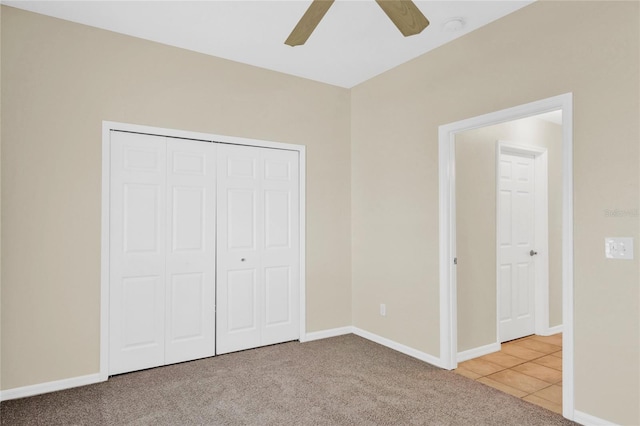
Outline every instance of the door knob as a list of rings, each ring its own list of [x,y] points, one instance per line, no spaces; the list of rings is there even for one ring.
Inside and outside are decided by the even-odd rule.
[[[529,252],[530,256],[533,256],[538,254],[536,251],[532,250]]]

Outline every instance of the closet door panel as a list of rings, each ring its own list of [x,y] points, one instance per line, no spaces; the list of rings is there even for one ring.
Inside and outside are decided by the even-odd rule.
[[[203,142],[167,138],[167,223],[166,234],[167,248],[166,265],[167,281],[166,294],[165,363],[170,364],[215,355],[215,292],[216,232],[215,228],[216,176],[215,144]]]
[[[218,306],[217,353],[223,353],[292,340],[299,339],[299,270],[298,153],[290,151],[229,145],[220,145],[218,163],[218,279],[217,294]]]
[[[263,207],[260,190],[260,178],[262,170],[258,148],[230,145],[220,145],[218,149],[218,220],[217,305],[218,321],[216,334],[217,338],[216,353],[221,354],[260,346],[261,301],[263,297],[261,285],[262,279],[260,265],[263,223],[259,219]]]
[[[287,266],[269,267],[265,268],[265,325],[267,328],[289,323],[292,321],[292,296],[291,298],[292,289],[291,268]]]
[[[263,319],[262,344],[265,345],[298,339],[300,331],[299,308],[299,248],[299,166],[298,153],[293,151],[261,149],[261,159],[264,165],[263,170],[262,187],[264,202],[263,226],[264,234],[264,245],[262,257],[262,264],[264,280]]]
[[[109,373],[114,374],[157,366],[164,364],[165,258],[166,250],[164,236],[166,224],[166,206],[165,187],[166,161],[165,138],[161,137],[120,132],[111,132],[110,243],[110,318]]]
[[[256,314],[257,298],[257,286],[255,269],[250,269],[228,271],[227,276],[227,296],[224,302],[225,306],[224,309],[227,313],[227,329],[230,334],[250,333],[258,330],[258,319]]]

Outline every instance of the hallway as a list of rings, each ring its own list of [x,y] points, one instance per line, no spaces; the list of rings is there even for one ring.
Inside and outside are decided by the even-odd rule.
[[[562,333],[549,336],[542,336],[534,335],[503,343],[500,351],[460,363],[454,372],[558,413],[562,414]]]

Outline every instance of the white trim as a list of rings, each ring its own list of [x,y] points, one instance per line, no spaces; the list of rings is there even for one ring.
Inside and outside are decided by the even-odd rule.
[[[101,267],[100,360],[100,371],[98,375],[101,381],[108,379],[109,309],[109,222],[110,142],[110,132],[114,130],[212,142],[297,151],[299,155],[299,208],[300,218],[299,222],[300,248],[300,308],[300,338],[306,335],[306,219],[306,147],[302,145],[267,141],[245,138],[188,131],[147,126],[107,121],[103,121],[102,128],[102,150],[101,243]]]
[[[337,328],[324,330],[308,333],[300,339],[300,342],[309,342],[322,339],[345,335],[353,333],[353,327],[349,326]]]
[[[445,368],[441,364],[440,358],[434,356],[383,337],[356,327],[353,327],[353,334],[374,342],[412,357],[428,363],[441,368]]]
[[[299,205],[300,209],[299,214],[299,251],[300,255],[299,266],[300,281],[299,296],[299,309],[300,329],[299,334],[300,338],[306,335],[306,245],[306,147],[302,145],[295,145],[298,149],[299,159]]]
[[[314,332],[307,334],[305,338],[300,342],[307,342],[349,334],[353,334],[381,345],[410,356],[438,367],[443,368],[438,357],[426,353],[367,331],[354,326],[342,327]],[[494,352],[500,349],[500,345],[496,343],[497,349],[482,354]]]
[[[107,121],[103,121],[103,138],[111,130],[139,133],[185,139],[241,145],[297,151],[304,151],[306,147],[303,145],[269,141],[247,138],[198,132],[149,126],[118,122]]]
[[[542,336],[549,336],[563,332],[563,325],[556,325],[558,326],[549,327],[542,331],[538,333],[539,332],[535,333]]]
[[[535,328],[536,334],[540,334],[549,328],[549,284],[550,280],[549,273],[549,204],[548,161],[548,153],[545,148],[543,153],[536,155],[534,160],[535,168],[535,249],[538,253],[534,262],[535,264]]]
[[[354,334],[366,339],[433,365],[442,368],[439,358],[369,332],[352,326],[343,327],[308,333],[299,341],[303,342],[310,342],[316,340],[350,334]],[[108,378],[108,374],[103,376],[102,372],[99,373],[60,380],[0,391],[0,401],[20,398],[72,388],[106,381]],[[104,360],[101,358],[101,367]],[[101,347],[101,357],[103,351]]]
[[[439,127],[439,161],[440,265],[440,355],[439,364],[451,370],[457,366],[457,324],[455,272],[453,262],[455,255],[455,227],[452,221],[455,214],[455,169],[454,142],[456,133],[514,120],[560,109],[563,117],[562,131],[563,191],[563,257],[563,303],[563,416],[569,419],[574,418],[574,391],[573,292],[573,147],[573,94],[568,93],[561,95],[444,125]]]
[[[574,381],[574,270],[573,197],[574,193],[573,188],[573,97],[571,93],[563,95],[561,100],[562,108],[562,168],[563,172],[562,199],[562,242],[562,289],[563,339],[563,416],[571,420],[575,417]]]
[[[580,424],[587,426],[617,426],[617,424],[608,421],[577,410],[574,410],[574,421]]]
[[[113,126],[108,122],[103,121],[102,132],[102,178],[101,197],[101,269],[100,306],[100,350],[99,373],[101,379],[108,380],[109,330],[109,287],[110,277],[109,273],[110,257],[110,228],[109,230],[110,218],[109,214],[110,196],[110,131]]]
[[[458,363],[462,362],[479,357],[492,353],[498,352],[501,350],[501,346],[500,342],[495,342],[490,344],[474,348],[464,351],[457,353],[457,361]]]
[[[524,144],[516,143],[509,141],[498,140],[497,143],[501,151],[501,152],[510,154],[519,155],[527,155],[536,157],[543,154],[547,153],[547,148],[529,145]]]
[[[455,359],[457,352],[457,324],[449,308],[457,305],[455,285],[449,285],[456,282],[455,267],[453,260],[456,256],[456,246],[455,229],[452,225],[452,220],[455,216],[455,201],[452,197],[455,186],[455,151],[449,147],[455,142],[455,135],[452,128],[448,126],[439,126],[439,274],[440,284],[439,288],[440,324],[440,364],[445,368],[451,370],[457,368],[457,363]]]
[[[501,265],[499,244],[500,238],[500,197],[498,196],[500,188],[499,171],[501,154],[507,154],[534,157],[534,184],[535,250],[539,252],[534,264],[535,271],[534,294],[534,326],[535,334],[541,335],[548,329],[549,319],[549,266],[548,217],[548,153],[547,148],[515,143],[499,140],[496,145],[496,282],[496,304],[497,310],[496,321],[497,339],[500,343],[504,340],[501,336],[500,329],[500,263]]]
[[[75,377],[32,385],[4,390],[0,392],[0,401],[4,401],[14,399],[27,397],[81,386],[98,383],[105,381],[99,373]]]

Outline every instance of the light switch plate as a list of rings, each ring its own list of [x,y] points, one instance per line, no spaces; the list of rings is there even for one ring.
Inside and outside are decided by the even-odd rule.
[[[633,249],[633,238],[629,237],[620,238],[607,237],[605,240],[605,257],[612,259],[619,259],[632,260],[634,256]]]

